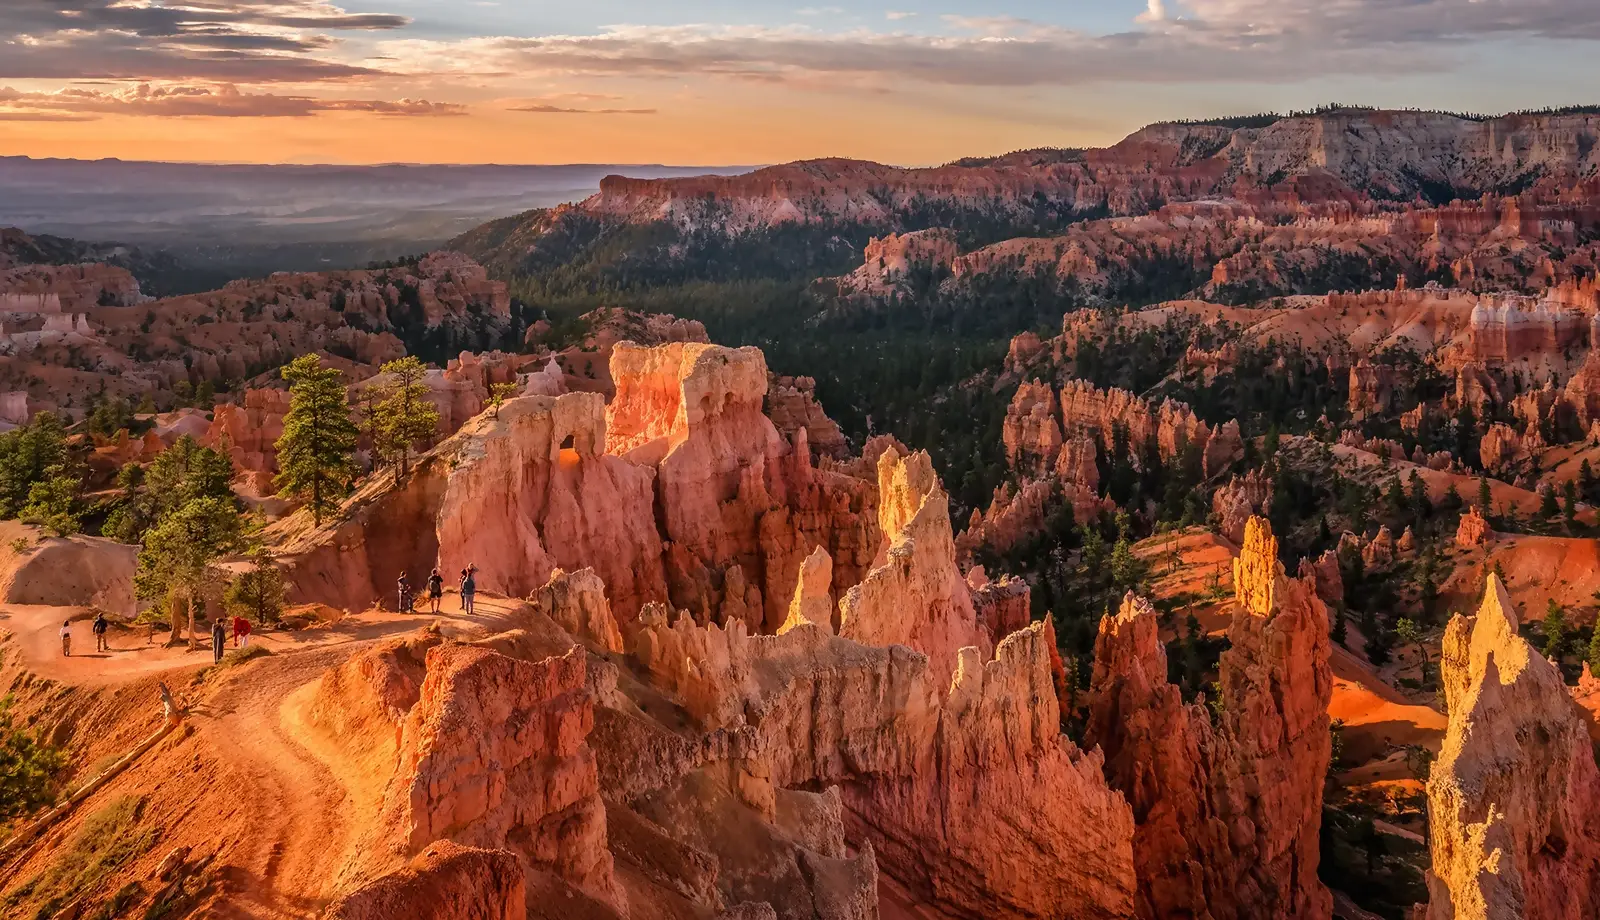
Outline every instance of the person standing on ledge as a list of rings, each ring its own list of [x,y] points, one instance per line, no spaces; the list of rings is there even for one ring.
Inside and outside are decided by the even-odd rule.
[[[222,618],[220,616],[213,620],[212,635],[214,663],[221,663],[226,647],[227,635]]]
[[[460,587],[463,611],[469,615],[473,614],[476,588],[475,575],[477,569],[474,564],[469,564],[468,568],[463,570],[463,575]]]
[[[71,657],[71,629],[70,620],[64,622],[60,632],[62,643],[62,648],[64,657]]]
[[[430,605],[430,612],[436,615],[440,613],[440,607],[442,596],[442,576],[438,568],[433,568],[426,582],[426,588]]]

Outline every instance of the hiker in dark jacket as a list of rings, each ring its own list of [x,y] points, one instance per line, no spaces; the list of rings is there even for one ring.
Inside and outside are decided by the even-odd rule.
[[[107,638],[108,620],[102,610],[97,615],[92,625],[92,630],[95,636],[97,652],[109,651]]]
[[[460,588],[462,600],[462,609],[470,616],[474,611],[474,604],[476,589],[475,574],[477,570],[476,565],[470,565],[464,570]]]
[[[214,621],[211,633],[213,645],[214,663],[220,663],[226,650],[227,633],[222,618],[218,616]]]
[[[442,587],[443,583],[442,576],[438,568],[434,568],[426,581],[426,588],[430,605],[430,612],[434,614],[440,613],[440,605],[442,597]]]

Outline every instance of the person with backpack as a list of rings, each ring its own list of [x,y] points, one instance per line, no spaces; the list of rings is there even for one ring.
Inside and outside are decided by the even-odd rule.
[[[476,589],[475,574],[477,570],[475,565],[469,564],[468,568],[464,569],[460,587],[463,611],[469,615],[473,615]]]
[[[99,611],[91,627],[96,639],[96,652],[103,652],[110,651],[107,639],[107,633],[109,624],[104,612]]]
[[[220,664],[226,649],[226,631],[221,616],[214,619],[212,630],[212,636],[214,659],[214,664]]]
[[[60,632],[64,657],[71,657],[71,625],[70,620],[64,622]]]
[[[428,578],[426,584],[430,606],[430,613],[439,614],[442,595],[442,575],[436,566]]]

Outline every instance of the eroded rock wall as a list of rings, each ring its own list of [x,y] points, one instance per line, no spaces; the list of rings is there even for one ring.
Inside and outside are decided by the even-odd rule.
[[[1326,610],[1309,581],[1287,577],[1276,557],[1276,543],[1262,518],[1252,518],[1247,525],[1243,550],[1235,565],[1236,608],[1229,635],[1232,645],[1219,662],[1220,716],[1214,723],[1204,704],[1184,705],[1177,687],[1167,682],[1166,658],[1155,608],[1130,595],[1116,616],[1103,619],[1097,641],[1087,742],[1104,751],[1110,784],[1128,797],[1136,823],[1134,850],[1139,883],[1137,900],[1140,917],[1289,918],[1327,919],[1333,910],[1330,896],[1317,877],[1323,782],[1331,754],[1326,709],[1332,694]]]
[[[1475,617],[1454,616],[1443,639],[1440,675],[1449,717],[1445,740],[1427,782],[1431,856],[1429,920],[1545,919],[1576,920],[1600,912],[1600,780],[1588,732],[1558,670],[1518,635],[1515,611],[1499,577],[1490,575],[1482,605]]]

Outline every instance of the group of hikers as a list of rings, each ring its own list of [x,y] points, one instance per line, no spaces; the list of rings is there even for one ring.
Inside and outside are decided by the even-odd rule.
[[[474,563],[461,570],[458,588],[462,612],[470,615],[475,612],[476,577],[478,569]],[[444,580],[437,566],[427,578],[425,587],[430,613],[440,614]],[[230,624],[221,616],[214,620],[211,631],[214,660],[220,662],[225,652]],[[252,626],[247,618],[234,615],[231,619],[231,630],[234,648],[248,648]],[[107,635],[109,623],[103,611],[97,613],[92,625],[97,652],[110,651]],[[403,570],[398,579],[398,611],[414,610],[414,598],[407,574]],[[70,657],[72,653],[72,620],[63,621],[60,633],[63,657]]]
[[[478,569],[474,563],[461,570],[458,590],[462,611],[470,616],[475,612],[476,576]],[[439,569],[435,566],[426,580],[425,587],[430,613],[439,614],[443,592],[443,577]],[[397,580],[397,610],[403,612],[414,610],[414,597],[407,573],[402,571]]]
[[[91,628],[96,640],[96,653],[110,651],[107,635],[109,624],[104,611],[98,611]],[[60,634],[62,642],[62,650],[65,657],[71,657],[71,646],[72,640],[71,619],[63,622]]]
[[[226,649],[228,634],[230,627],[234,648],[248,648],[253,626],[247,618],[233,615],[226,623],[224,617],[217,617],[212,624],[211,635],[215,662],[220,662]],[[98,611],[92,623],[91,630],[95,636],[97,653],[111,651],[108,639],[109,622],[104,611]],[[63,657],[72,657],[72,620],[65,620],[60,631]]]

